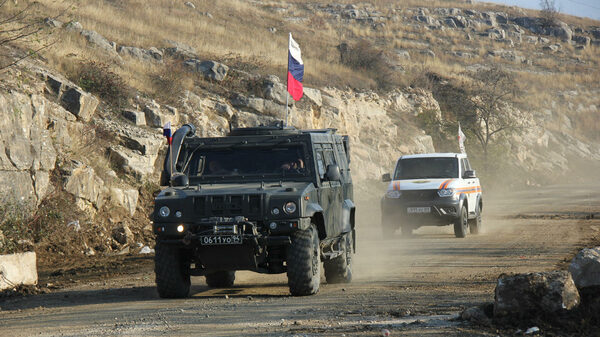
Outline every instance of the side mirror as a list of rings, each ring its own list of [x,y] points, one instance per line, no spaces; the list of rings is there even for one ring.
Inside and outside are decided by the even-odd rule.
[[[186,174],[175,172],[171,177],[171,186],[176,187],[181,187],[188,186],[189,184],[189,180]]]
[[[476,171],[474,170],[468,170],[464,172],[463,177],[465,179],[476,178]]]
[[[337,181],[341,180],[341,175],[340,170],[338,166],[334,164],[332,164],[327,166],[326,176],[328,181]]]
[[[383,173],[381,180],[382,178],[382,182],[390,182],[392,180],[390,174],[391,173],[385,173],[384,175]]]

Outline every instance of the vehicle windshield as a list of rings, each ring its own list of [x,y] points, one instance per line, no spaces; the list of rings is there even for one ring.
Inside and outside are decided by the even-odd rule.
[[[431,158],[417,158],[403,159],[398,162],[394,176],[394,180],[411,179],[434,178],[458,178],[458,169],[457,158],[437,157],[433,157]]]
[[[213,149],[199,149],[193,152],[191,158],[183,171],[191,178],[199,178],[204,181],[213,178],[227,178],[256,176],[261,177],[281,178],[293,176],[304,176],[308,174],[304,150],[300,144],[280,147],[236,147]]]

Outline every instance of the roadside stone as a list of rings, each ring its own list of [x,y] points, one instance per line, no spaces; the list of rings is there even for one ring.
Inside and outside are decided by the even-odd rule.
[[[475,306],[477,307],[472,307],[465,310],[461,313],[460,318],[463,320],[469,321],[478,324],[487,325],[491,324],[491,317],[488,317],[484,309],[484,307],[480,306]],[[490,307],[492,306],[490,303]]]
[[[600,287],[600,247],[596,247],[594,248],[586,248],[580,251],[573,259],[569,267],[569,271],[572,276],[576,286],[580,289],[588,287]]]
[[[96,207],[100,207],[103,202],[104,186],[104,182],[101,178],[97,176],[93,168],[83,165],[75,168],[67,179],[65,185],[65,190],[78,198],[83,199],[91,203]]]
[[[302,100],[304,100],[308,101],[318,107],[321,107],[323,103],[321,91],[318,89],[309,88],[305,87],[304,90],[304,94],[302,98]]]
[[[85,122],[90,121],[99,103],[98,99],[92,95],[84,91],[80,88],[76,87],[71,87],[65,91],[62,95],[61,100],[61,105],[67,110],[75,115],[79,119]]]
[[[553,45],[544,46],[543,49],[544,50],[552,52],[556,52],[562,49],[562,46],[559,44],[551,44]]]
[[[580,45],[589,46],[591,42],[591,38],[586,36],[573,36],[572,39],[576,43]]]
[[[86,30],[81,30],[80,33],[89,43],[94,45],[112,54],[112,53],[116,53],[116,52],[112,44],[105,38],[100,34],[94,31]]]
[[[557,313],[577,307],[580,301],[579,293],[572,278],[570,273],[566,271],[553,271],[549,272],[534,273],[510,275],[502,274],[498,279],[495,293],[494,316],[526,317],[535,313],[541,312],[548,313]]]
[[[195,48],[183,43],[171,40],[165,40],[165,42],[171,46],[164,49],[164,53],[165,55],[179,59],[194,59],[198,56]]]
[[[216,103],[215,104],[215,111],[220,115],[228,119],[230,119],[234,114],[234,112],[230,105],[218,102]]]
[[[126,119],[130,121],[134,124],[140,126],[145,126],[146,122],[145,113],[140,111],[128,109],[126,109],[122,111],[122,116]]]
[[[163,58],[163,52],[157,48],[156,47],[152,47],[147,50],[147,51],[151,57],[155,60],[159,62],[162,62]]]
[[[113,187],[111,190],[111,200],[116,204],[127,210],[130,216],[134,215],[136,211],[138,201],[139,193],[137,189],[124,189]]]
[[[118,145],[109,147],[109,158],[114,164],[120,167],[126,172],[131,174],[138,179],[141,179],[154,173],[154,166],[157,156],[155,155],[144,155],[137,151],[132,150],[120,145]]]
[[[229,67],[221,63],[213,61],[201,61],[197,59],[191,59],[184,62],[184,66],[190,70],[196,72],[201,73],[207,78],[218,81],[223,81],[225,78],[229,69]]]
[[[126,224],[121,224],[113,229],[112,235],[114,240],[123,245],[130,243],[133,243],[134,239],[134,234]]]
[[[123,55],[143,61],[162,61],[162,52],[158,51],[155,47],[152,53],[148,50],[136,47],[124,46],[120,46],[117,50],[119,54]]]
[[[83,28],[82,24],[76,21],[73,21],[69,22],[64,26],[66,30],[71,31],[82,31],[83,29]]]
[[[195,9],[196,7],[193,3],[188,1],[189,2],[185,2],[184,5],[190,8]]]
[[[288,98],[287,102],[289,104],[294,101],[290,99],[290,97],[285,86],[277,76],[273,75],[267,75],[263,80],[261,91],[262,97],[266,99],[271,100],[277,103],[285,105],[286,103],[286,98]]]
[[[144,107],[143,111],[145,115],[145,120],[147,125],[153,127],[161,127],[165,124],[170,121],[170,122],[175,123],[174,116],[168,116],[163,112],[158,104],[153,102],[148,104]]]
[[[4,255],[0,255],[0,290],[10,289],[19,285],[37,285],[38,279],[36,261],[36,252],[27,252],[25,253],[21,253]]]
[[[61,28],[63,25],[63,23],[53,18],[48,17],[44,19],[44,23],[48,26],[50,27]]]

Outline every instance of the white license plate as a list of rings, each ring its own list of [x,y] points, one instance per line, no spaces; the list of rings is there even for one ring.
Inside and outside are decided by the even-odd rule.
[[[208,235],[206,236],[200,236],[200,243],[203,245],[237,245],[242,244],[242,235]]]
[[[407,213],[410,214],[415,214],[430,213],[431,211],[431,207],[408,207],[407,209]]]

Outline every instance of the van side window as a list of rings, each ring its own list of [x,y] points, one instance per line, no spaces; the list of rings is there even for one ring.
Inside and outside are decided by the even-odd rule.
[[[466,167],[465,159],[461,159],[460,162],[460,168],[461,176],[464,176],[465,171],[467,170]]]
[[[465,166],[466,170],[472,170],[472,169],[470,165],[469,161],[466,157],[464,160],[465,162]]]

